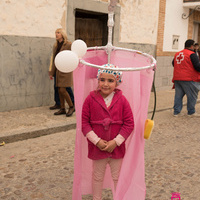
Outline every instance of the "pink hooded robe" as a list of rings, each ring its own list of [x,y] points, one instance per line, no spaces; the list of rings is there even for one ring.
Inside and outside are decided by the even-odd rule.
[[[116,191],[114,194],[114,187],[111,176],[109,166],[107,168],[104,180],[103,188],[111,188],[113,192],[113,196],[114,200],[144,200],[146,192],[145,181],[144,158],[144,125],[147,118],[148,107],[154,72],[152,69],[137,71],[123,71],[123,82],[118,88],[122,90],[124,95],[130,103],[133,113],[135,126],[133,135],[132,133],[126,142],[126,153],[124,157]],[[85,99],[88,95],[90,91],[97,89],[97,73],[98,69],[80,64],[73,73],[74,77],[74,89],[75,97],[76,117],[77,123],[74,162],[74,176],[72,200],[81,200],[83,195],[88,194],[92,194],[92,161],[87,157],[88,153],[88,147],[87,140],[81,131],[81,120],[82,106]],[[111,63],[118,66],[119,68],[128,67],[139,67],[146,66],[150,64],[149,58],[143,56],[132,52],[118,51],[118,50],[111,53]],[[93,64],[102,65],[107,63],[107,53],[103,50],[88,50],[83,59],[88,62]]]

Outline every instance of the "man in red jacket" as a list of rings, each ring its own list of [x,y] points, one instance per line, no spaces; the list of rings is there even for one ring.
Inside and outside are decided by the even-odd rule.
[[[187,106],[188,116],[196,116],[200,117],[200,115],[195,112],[195,106],[197,101],[198,93],[199,89],[200,91],[200,65],[199,60],[195,52],[194,51],[194,44],[195,44],[194,40],[188,39],[185,43],[185,47],[186,48],[181,51],[176,53],[174,59],[172,63],[174,67],[174,70],[172,82],[174,83],[175,87],[174,110],[174,116],[179,116],[182,109],[183,104],[182,100],[185,94],[187,97]]]

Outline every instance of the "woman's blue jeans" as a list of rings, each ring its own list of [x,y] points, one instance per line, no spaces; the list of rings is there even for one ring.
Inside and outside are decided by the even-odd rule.
[[[180,113],[182,109],[183,105],[183,98],[185,94],[187,97],[187,107],[188,115],[195,113],[195,106],[197,101],[198,93],[199,90],[196,88],[192,81],[174,81],[175,86],[175,90],[174,107],[174,115],[176,115]]]

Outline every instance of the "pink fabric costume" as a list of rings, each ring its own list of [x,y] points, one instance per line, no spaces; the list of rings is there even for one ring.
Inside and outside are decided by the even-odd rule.
[[[122,95],[122,91],[118,89],[115,89],[115,94],[112,100],[111,106],[107,107],[103,98],[98,91],[92,91],[88,96],[85,101],[83,105],[82,116],[82,130],[84,135],[85,135],[92,130],[102,139],[108,141],[113,140],[118,134],[122,135],[126,140],[133,130],[134,124],[132,112],[129,104],[125,97]],[[115,159],[123,158],[125,153],[125,141],[119,146],[116,147],[112,153],[107,153],[109,152],[102,151],[96,146],[89,141],[88,142],[88,157],[93,160],[103,159],[107,157]]]
[[[148,106],[154,73],[152,69],[147,70],[126,72],[123,72],[123,83],[118,88],[122,90],[124,95],[127,99],[132,109],[135,124],[134,131],[126,141],[126,153],[123,160],[118,183],[115,194],[110,172],[107,168],[104,181],[104,188],[112,188],[114,195],[114,200],[144,200],[146,191],[145,185],[144,160],[144,125],[147,118]],[[83,194],[92,194],[92,161],[87,157],[88,153],[88,144],[81,130],[81,120],[82,106],[85,99],[91,91],[96,90],[98,81],[96,77],[98,69],[86,66],[80,64],[74,72],[74,84],[76,115],[77,124],[76,135],[76,139],[74,161],[74,179],[72,200],[81,200]],[[144,56],[130,52],[118,51],[112,51],[111,56],[111,63],[121,68],[124,67],[140,67],[149,65],[149,58],[145,58]],[[87,52],[83,59],[88,62],[99,65],[107,64],[107,53],[103,50],[99,50],[97,51],[93,50]]]

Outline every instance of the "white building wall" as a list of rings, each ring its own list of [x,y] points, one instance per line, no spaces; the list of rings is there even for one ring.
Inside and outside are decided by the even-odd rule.
[[[158,14],[159,16],[159,0],[121,0],[121,14],[120,23],[121,27],[120,38],[120,42],[135,43],[156,44],[157,40]]]
[[[165,22],[164,32],[163,51],[165,51],[176,52],[181,50],[184,48],[184,44],[187,39],[188,31],[188,19],[182,19],[182,15],[184,12],[187,16],[189,12],[189,9],[183,7],[183,0],[167,0],[166,3]],[[173,35],[175,35],[179,36],[178,49],[172,49],[173,37]]]
[[[55,37],[55,30],[60,27],[65,27],[66,19],[65,20],[66,14],[66,0],[0,0],[0,9],[1,13],[0,22],[0,35],[7,35],[30,36],[51,37]]]
[[[54,33],[57,28],[61,27],[66,28],[67,4],[67,0],[23,0],[1,0],[0,3],[1,16],[0,21],[1,28],[0,31],[0,35],[8,35],[29,36],[50,37],[54,38]],[[120,0],[119,3],[121,7],[120,20],[120,42],[133,43],[152,44],[156,45],[159,8],[159,0]]]

